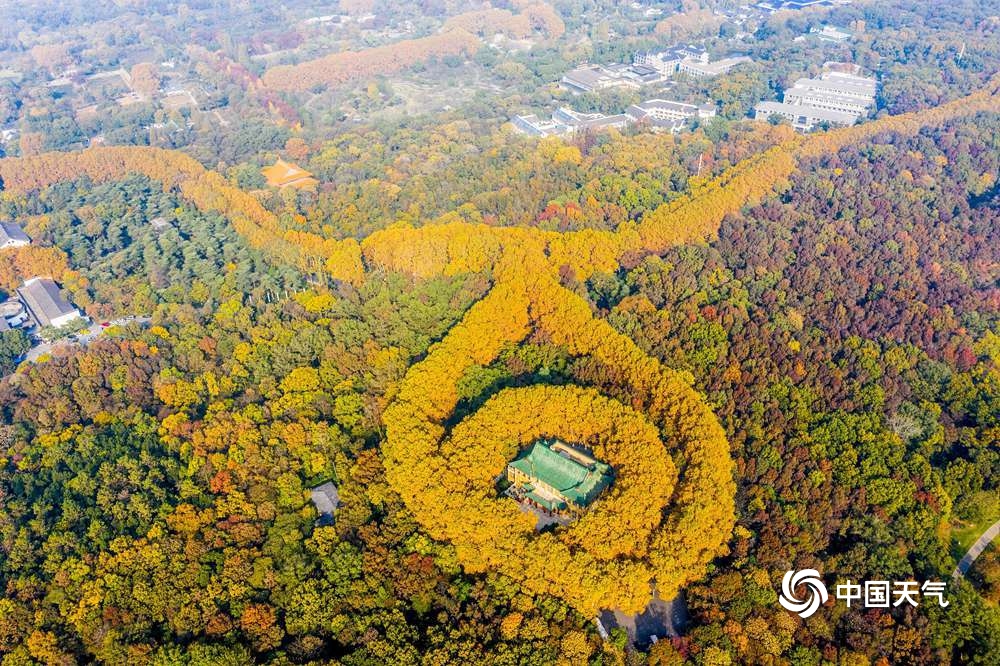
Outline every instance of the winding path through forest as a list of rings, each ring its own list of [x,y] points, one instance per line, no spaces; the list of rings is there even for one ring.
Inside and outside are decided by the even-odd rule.
[[[953,574],[953,579],[957,580],[966,574],[971,566],[981,553],[987,548],[990,543],[1000,535],[1000,519],[985,531],[972,545],[957,566]]]

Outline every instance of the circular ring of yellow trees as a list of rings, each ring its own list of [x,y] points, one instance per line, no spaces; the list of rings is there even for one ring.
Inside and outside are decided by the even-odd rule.
[[[572,589],[591,584],[595,575],[613,582],[616,587],[646,593],[651,575],[647,568],[637,563],[647,554],[654,529],[659,525],[677,477],[676,468],[660,440],[657,428],[638,412],[590,388],[543,386],[503,390],[455,427],[440,449],[442,477],[438,481],[449,493],[464,500],[451,506],[452,518],[447,539],[456,545],[467,568],[495,568],[515,578],[562,579],[562,587]],[[615,469],[615,483],[574,523],[555,534],[534,532],[534,518],[520,511],[513,501],[497,500],[495,482],[521,448],[538,439],[556,437],[590,447],[596,457]],[[524,572],[525,562],[537,563],[540,572]],[[623,560],[636,559],[636,566],[621,567]],[[602,584],[602,594],[613,595],[615,591]],[[633,577],[627,580],[618,577],[625,572]]]
[[[732,465],[724,432],[704,400],[680,374],[660,365],[605,321],[594,318],[585,300],[559,285],[547,272],[508,274],[502,265],[495,285],[420,363],[412,366],[384,414],[386,437],[383,447],[387,478],[431,537],[453,544],[459,561],[468,572],[498,571],[517,581],[526,592],[558,596],[587,615],[609,607],[636,613],[649,602],[654,584],[661,597],[671,598],[683,585],[704,575],[705,567],[723,548],[734,523]],[[523,445],[546,435],[584,443],[615,469],[616,481],[575,523],[551,533],[534,533],[534,521],[495,489],[495,479]],[[448,424],[459,403],[457,385],[469,368],[490,364],[505,346],[521,342],[535,329],[576,357],[587,357],[606,369],[610,384],[595,388],[542,386],[502,391],[453,428]],[[521,266],[532,263],[529,255],[516,259]],[[628,405],[600,393],[621,395]]]

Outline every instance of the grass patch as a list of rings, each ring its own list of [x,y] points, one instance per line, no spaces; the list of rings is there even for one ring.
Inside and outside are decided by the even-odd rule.
[[[954,549],[960,551],[959,558],[963,555],[980,536],[984,532],[1000,518],[1000,495],[995,491],[981,491],[969,497],[963,498],[960,502],[956,502],[955,513],[966,516],[965,520],[956,519],[951,529],[951,535]]]
[[[987,528],[991,525],[993,521],[989,522],[963,523],[958,526],[953,527],[951,534],[952,538],[957,544],[963,555]]]

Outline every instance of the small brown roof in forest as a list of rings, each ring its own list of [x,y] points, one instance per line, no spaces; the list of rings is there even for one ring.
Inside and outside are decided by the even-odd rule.
[[[288,187],[294,187],[298,189],[307,189],[314,188],[318,183],[311,173],[294,164],[278,159],[273,166],[266,167],[261,170],[269,186],[281,188]]]
[[[339,493],[335,485],[331,482],[326,482],[316,487],[311,490],[311,498],[318,512],[322,516],[332,517],[339,505]]]

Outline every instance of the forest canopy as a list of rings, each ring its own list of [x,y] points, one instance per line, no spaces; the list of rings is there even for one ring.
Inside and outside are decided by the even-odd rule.
[[[20,224],[32,244],[0,251],[0,288],[8,298],[30,275],[50,275],[100,332],[44,347],[20,329],[0,334],[0,664],[589,664],[990,664],[1000,651],[996,546],[986,550],[965,577],[950,578],[968,545],[1000,517],[1000,61],[989,3],[861,3],[765,16],[745,35],[736,17],[688,1],[662,10],[608,2],[415,3],[135,3],[71,2],[58,7],[12,9],[0,46],[25,80],[0,71],[0,125],[22,131],[0,160],[0,218]],[[632,91],[573,96],[553,83],[582,61],[612,64],[680,41],[704,40],[714,58],[738,48],[756,60],[746,70],[712,80],[672,79],[669,94],[717,105],[717,117],[694,120],[678,134],[627,130],[538,139],[513,133],[509,116],[561,105],[618,112],[634,101]],[[506,465],[539,438],[563,437],[612,465],[615,482],[569,523],[542,527],[496,487]],[[831,60],[856,62],[879,78],[877,110],[859,125],[810,134],[742,117],[755,102]],[[829,590],[848,580],[946,580],[949,605],[868,609],[830,602],[804,620],[778,604],[781,579],[789,569],[817,569]],[[655,595],[676,620],[654,645],[625,630]],[[267,186],[260,169],[280,160],[301,165],[319,181],[311,191]],[[828,23],[853,33],[845,43],[818,42],[809,31]],[[312,493],[333,485],[337,505],[328,513]],[[125,86],[101,103],[101,86]]]

